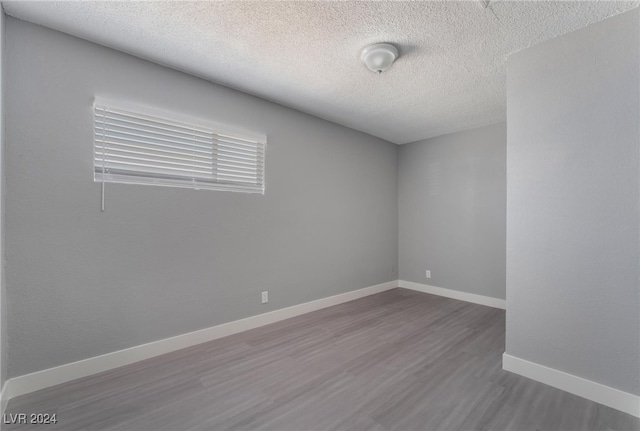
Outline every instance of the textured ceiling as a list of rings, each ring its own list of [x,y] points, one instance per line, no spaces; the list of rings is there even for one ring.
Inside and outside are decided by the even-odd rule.
[[[9,15],[68,33],[342,124],[400,144],[505,120],[505,59],[508,54],[636,7],[639,2],[587,1],[492,1],[486,9],[480,1],[364,2],[265,2],[10,2],[2,2]],[[371,72],[358,60],[361,48],[376,42],[391,42],[398,46],[401,56],[388,72],[378,75]]]

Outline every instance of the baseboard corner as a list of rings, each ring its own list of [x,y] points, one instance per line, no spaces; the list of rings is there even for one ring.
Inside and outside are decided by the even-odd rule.
[[[428,285],[404,280],[398,280],[399,287],[440,296],[491,307],[506,310],[506,300],[498,298],[464,292],[455,290]]]
[[[577,376],[511,355],[504,352],[503,357],[503,369],[553,387],[623,412],[631,415],[640,418],[640,396],[632,394]]]

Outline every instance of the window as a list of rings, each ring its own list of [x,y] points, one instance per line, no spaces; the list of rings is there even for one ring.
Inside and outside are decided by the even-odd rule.
[[[223,133],[208,127],[191,124],[178,120],[154,116],[115,107],[97,101],[94,105],[94,181],[99,182],[156,185],[264,194],[265,139],[257,139],[230,133]]]

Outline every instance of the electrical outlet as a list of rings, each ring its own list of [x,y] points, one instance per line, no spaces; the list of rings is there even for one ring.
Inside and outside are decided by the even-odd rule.
[[[431,272],[430,270],[426,270],[426,278],[431,278]]]
[[[263,291],[261,294],[262,305],[263,304],[268,303],[268,291]]]

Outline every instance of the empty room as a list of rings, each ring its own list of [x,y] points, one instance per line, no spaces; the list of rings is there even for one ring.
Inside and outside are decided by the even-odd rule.
[[[0,393],[3,430],[195,431],[200,430],[627,431],[640,430],[640,1],[237,1],[2,1],[0,13]]]

